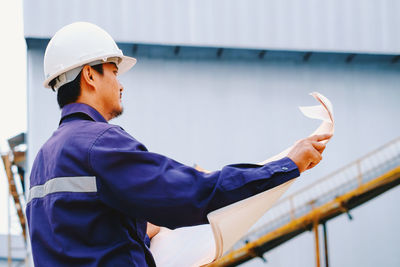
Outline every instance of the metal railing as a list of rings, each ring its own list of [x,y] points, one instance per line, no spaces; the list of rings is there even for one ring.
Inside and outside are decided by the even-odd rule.
[[[330,174],[302,189],[283,199],[273,206],[260,220],[256,225],[261,225],[250,232],[234,246],[233,250],[237,249],[245,245],[248,241],[253,241],[266,234],[288,223],[293,220],[305,215],[311,211],[314,207],[320,206],[350,191],[355,189],[389,171],[400,165],[400,137],[371,152],[359,159]]]

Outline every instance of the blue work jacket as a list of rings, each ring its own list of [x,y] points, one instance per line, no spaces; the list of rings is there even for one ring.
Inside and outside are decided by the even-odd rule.
[[[146,231],[147,221],[157,225],[173,228],[207,223],[206,216],[209,212],[283,183],[300,175],[296,164],[288,158],[269,163],[262,167],[252,164],[241,164],[225,166],[222,170],[205,174],[162,155],[150,152],[139,142],[118,126],[110,124],[96,110],[85,104],[74,103],[64,106],[59,127],[39,151],[32,167],[30,179],[30,188],[26,211],[35,266],[155,266],[149,247],[149,241]]]

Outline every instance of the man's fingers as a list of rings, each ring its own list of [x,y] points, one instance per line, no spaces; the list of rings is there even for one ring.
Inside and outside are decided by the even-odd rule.
[[[322,154],[325,148],[325,142],[320,142],[328,139],[333,136],[330,134],[325,134],[321,135],[316,135],[297,141],[294,146],[288,154],[288,157],[293,160],[293,161],[298,167],[300,172],[310,169],[317,165],[322,159]]]
[[[310,169],[314,167],[322,160],[322,156],[319,152],[314,150],[314,153],[312,153],[311,160],[309,164],[306,169]]]
[[[312,156],[312,161],[313,163],[317,163],[317,164],[322,160],[322,156],[321,153],[317,152],[319,151],[314,150],[314,152]]]
[[[316,166],[318,164],[314,163],[311,163],[307,168],[306,170],[308,170]]]
[[[308,138],[310,139],[308,140],[317,141],[317,142],[329,139],[332,137],[332,134],[323,134],[321,135],[314,135]]]
[[[319,142],[313,141],[315,142],[311,142],[312,146],[320,153],[322,153],[324,150],[326,146],[325,144]]]

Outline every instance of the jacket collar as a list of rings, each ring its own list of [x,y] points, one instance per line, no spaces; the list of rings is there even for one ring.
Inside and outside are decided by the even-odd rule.
[[[98,122],[103,122],[107,123],[107,120],[96,110],[90,106],[86,104],[80,103],[72,103],[63,107],[61,115],[60,125],[64,119],[70,115],[79,113],[87,115],[91,120]]]

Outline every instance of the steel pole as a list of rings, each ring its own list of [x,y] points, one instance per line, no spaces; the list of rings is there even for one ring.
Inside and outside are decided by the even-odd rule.
[[[329,267],[329,263],[328,250],[327,231],[326,222],[325,222],[321,225],[323,225],[324,241],[324,245],[325,261],[325,267]]]
[[[319,242],[319,237],[318,228],[319,224],[317,220],[315,221],[314,222],[313,226],[315,241],[315,243],[316,267],[320,267],[320,259]]]

